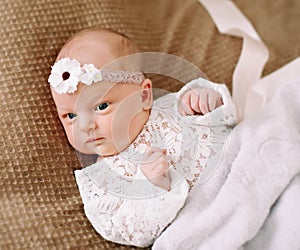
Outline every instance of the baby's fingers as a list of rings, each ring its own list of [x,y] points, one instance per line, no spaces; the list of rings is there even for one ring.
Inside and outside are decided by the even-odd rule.
[[[190,104],[191,100],[190,101],[191,97],[191,94],[192,93],[188,92],[184,94],[181,99],[179,105],[178,110],[181,115],[193,115],[194,113],[193,109],[191,107],[191,102]]]
[[[209,110],[212,111],[222,105],[223,105],[222,99],[218,93],[217,92],[213,92],[213,93],[209,95],[209,99],[208,103],[209,107]]]
[[[199,106],[201,110],[201,113],[204,114],[205,114],[209,112],[208,107],[208,94],[206,93],[204,93],[200,95],[199,102]]]
[[[191,94],[191,99],[190,104],[191,102],[191,108],[193,109],[194,113],[199,113],[197,114],[201,113],[201,109],[199,104],[200,100],[200,98],[197,93],[193,93],[195,94]]]
[[[158,147],[148,147],[148,148],[143,155],[142,159],[143,163],[149,163],[154,161],[159,158],[162,154],[166,155],[166,149],[162,149]]]
[[[215,95],[212,94],[208,96],[208,107],[209,111],[213,111],[216,107],[216,104],[218,97]]]
[[[171,187],[171,178],[169,173],[167,173],[162,175],[161,175],[151,179],[151,182],[155,185],[164,189],[168,191],[170,191]]]
[[[216,104],[216,107],[222,106],[224,104],[222,99],[219,95],[219,99],[218,97]]]
[[[169,171],[169,165],[167,161],[161,157],[161,158],[158,159],[153,165],[154,167],[152,169],[153,176],[157,176],[165,174]]]

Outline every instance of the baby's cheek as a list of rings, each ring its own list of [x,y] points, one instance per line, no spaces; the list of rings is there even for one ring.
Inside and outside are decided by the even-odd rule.
[[[73,147],[75,146],[74,143],[73,129],[69,126],[64,126],[65,131],[67,136],[67,138],[69,142]]]

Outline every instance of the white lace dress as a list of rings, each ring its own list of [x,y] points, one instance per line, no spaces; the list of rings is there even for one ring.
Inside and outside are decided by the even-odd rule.
[[[131,145],[120,154],[106,158],[81,170],[75,171],[75,175],[84,206],[86,215],[98,233],[108,240],[118,243],[143,247],[150,246],[166,227],[173,221],[180,210],[188,200],[189,190],[199,183],[203,183],[213,172],[225,139],[236,121],[235,109],[228,90],[225,85],[215,84],[203,79],[196,79],[187,84],[178,92],[161,97],[155,101],[148,121],[141,132]],[[212,88],[221,93],[224,105],[203,116],[181,116],[177,111],[179,97],[187,90],[198,87],[207,88]],[[172,186],[169,192],[155,186],[145,178],[137,166],[146,149],[153,146],[166,149],[169,163],[172,182]]]

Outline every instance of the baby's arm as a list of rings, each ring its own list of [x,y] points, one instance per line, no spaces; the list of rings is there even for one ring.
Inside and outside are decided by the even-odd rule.
[[[211,82],[202,78],[198,78],[186,84],[177,94],[177,111],[181,116],[184,119],[185,116],[191,117],[195,116],[199,125],[216,126],[225,125],[232,126],[236,124],[236,110],[229,91],[225,84],[219,84]]]

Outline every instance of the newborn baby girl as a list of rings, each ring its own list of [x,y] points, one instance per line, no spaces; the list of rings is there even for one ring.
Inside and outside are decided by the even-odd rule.
[[[78,151],[85,154],[98,154],[97,162],[80,170],[75,171],[76,180],[84,206],[85,213],[95,229],[106,239],[118,243],[144,247],[151,245],[160,234],[175,218],[188,199],[190,190],[199,183],[204,181],[212,173],[223,143],[235,122],[235,109],[226,85],[216,84],[201,78],[189,82],[177,93],[168,94],[153,101],[152,83],[140,70],[130,71],[122,69],[122,62],[117,70],[109,67],[111,62],[118,62],[118,59],[140,52],[136,44],[127,37],[111,30],[93,28],[81,31],[70,38],[62,48],[58,55],[49,77],[52,95],[57,108],[58,114],[70,143]]]

